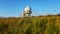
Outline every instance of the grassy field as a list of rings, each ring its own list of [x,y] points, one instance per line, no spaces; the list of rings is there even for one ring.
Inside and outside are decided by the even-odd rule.
[[[17,18],[9,17],[11,18],[0,18],[0,34],[60,34],[60,16],[56,16],[58,15],[54,16],[38,16],[34,17],[22,18],[21,17]]]

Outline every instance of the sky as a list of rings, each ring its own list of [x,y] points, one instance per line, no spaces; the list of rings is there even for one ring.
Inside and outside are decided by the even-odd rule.
[[[30,6],[32,10],[31,9],[32,13],[31,16],[35,16],[44,15],[53,14],[51,15],[60,13],[60,0],[0,0],[0,17],[21,17],[22,15],[22,13],[24,9],[26,6]]]

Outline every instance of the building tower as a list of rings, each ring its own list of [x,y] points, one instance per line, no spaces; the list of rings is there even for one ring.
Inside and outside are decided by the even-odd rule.
[[[28,6],[26,6],[23,12],[23,17],[30,17],[30,15],[32,12],[30,7]]]

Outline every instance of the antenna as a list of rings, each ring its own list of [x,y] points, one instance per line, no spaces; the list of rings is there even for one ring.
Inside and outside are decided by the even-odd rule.
[[[27,6],[29,1],[30,0],[26,0]]]
[[[26,0],[27,2],[29,1],[27,0]]]

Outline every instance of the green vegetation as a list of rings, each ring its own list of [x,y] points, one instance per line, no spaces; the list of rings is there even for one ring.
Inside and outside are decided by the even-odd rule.
[[[3,20],[4,19],[0,19],[0,34],[60,34],[60,19],[58,19],[60,16],[56,17],[58,16],[47,16],[49,17],[45,16],[43,17],[35,17],[23,18],[7,18],[9,19],[6,18]],[[5,21],[3,23],[2,20]],[[9,22],[9,20],[10,20],[10,21]],[[5,23],[6,23],[6,24],[5,25]]]

